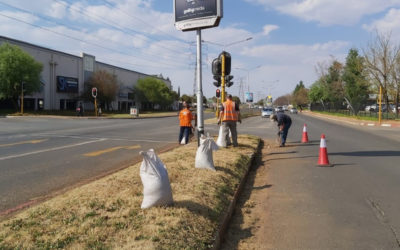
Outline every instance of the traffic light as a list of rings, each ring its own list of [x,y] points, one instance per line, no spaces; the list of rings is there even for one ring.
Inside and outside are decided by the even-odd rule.
[[[219,98],[221,93],[220,90],[221,89],[216,89],[216,97]]]
[[[221,60],[219,58],[215,58],[212,63],[212,72],[214,76],[221,76],[222,73],[221,68]]]
[[[94,87],[92,89],[92,95],[95,99],[97,96],[97,89],[98,88]]]
[[[216,82],[213,82],[214,86],[219,87],[221,86],[221,76],[217,75],[214,75],[213,77],[215,81],[216,79]]]
[[[223,51],[219,56],[219,60],[222,64],[222,57],[224,54],[225,58],[225,75],[229,75],[231,71],[231,57],[230,53]]]
[[[231,87],[233,84],[234,83],[230,81],[234,78],[233,77],[232,75],[226,75],[225,78],[225,84],[227,87]]]

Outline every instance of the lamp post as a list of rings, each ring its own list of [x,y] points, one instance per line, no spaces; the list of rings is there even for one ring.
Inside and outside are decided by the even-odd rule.
[[[250,79],[249,81],[250,75],[250,71],[252,71],[261,67],[261,65],[259,65],[257,66],[249,69],[243,68],[234,68],[237,69],[242,70],[247,72],[247,79],[248,91],[250,91]]]

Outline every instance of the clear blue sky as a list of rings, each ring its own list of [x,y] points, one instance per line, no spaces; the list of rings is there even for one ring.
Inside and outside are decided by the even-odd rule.
[[[296,84],[301,80],[309,87],[318,77],[315,68],[317,64],[327,65],[334,59],[344,61],[348,50],[353,47],[362,51],[373,38],[376,30],[380,32],[392,32],[392,42],[400,44],[400,0],[224,0],[224,16],[218,28],[202,30],[203,40],[211,42],[203,43],[203,89],[206,97],[214,96],[215,90],[212,81],[210,63],[223,49],[213,43],[227,44],[253,37],[248,41],[225,48],[232,56],[232,73],[235,84],[227,91],[237,96],[241,85],[245,91],[254,92],[255,100],[270,94],[276,97],[292,92]],[[174,89],[181,88],[181,93],[192,94],[194,82],[195,44],[196,32],[182,32],[175,29],[173,17],[173,0],[37,0],[33,1],[19,0],[0,0],[0,34],[6,36],[77,55],[82,52],[95,55],[97,60],[149,74],[160,74],[171,79]]]

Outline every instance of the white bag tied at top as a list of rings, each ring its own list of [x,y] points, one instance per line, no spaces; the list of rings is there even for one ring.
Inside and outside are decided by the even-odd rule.
[[[143,195],[144,197],[141,206],[142,209],[151,208],[149,207],[158,206],[169,205],[173,203],[172,191],[171,188],[166,167],[159,158],[154,151],[154,149],[151,149],[146,152],[142,151],[140,153],[143,157],[140,169],[140,175],[143,185]]]
[[[213,170],[215,171],[215,167],[214,167],[212,151],[215,151],[219,149],[218,146],[210,136],[208,134],[207,138],[201,138],[200,140],[201,146],[197,149],[195,161],[195,168],[201,168]]]
[[[220,147],[227,147],[227,142],[225,137],[224,136],[224,130],[223,126],[220,126],[218,138],[216,144]]]

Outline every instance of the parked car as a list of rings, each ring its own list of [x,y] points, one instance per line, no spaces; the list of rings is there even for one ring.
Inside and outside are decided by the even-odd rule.
[[[392,112],[395,113],[396,113],[396,109],[394,104],[391,108]],[[400,106],[397,107],[399,108],[397,108],[399,113],[400,113]]]
[[[261,117],[264,118],[268,118],[273,114],[275,113],[273,109],[271,108],[263,108],[261,112]]]
[[[298,112],[299,111],[295,108],[291,108],[290,111],[291,114],[297,114]]]

